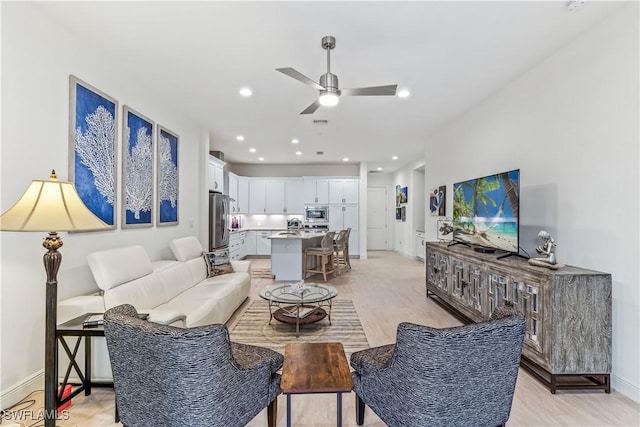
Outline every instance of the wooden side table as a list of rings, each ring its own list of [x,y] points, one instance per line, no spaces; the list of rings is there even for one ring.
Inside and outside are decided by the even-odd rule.
[[[337,393],[337,426],[342,427],[342,392],[352,392],[354,385],[342,343],[289,343],[285,347],[284,363],[282,373],[281,388],[287,399],[287,427],[291,427],[291,394],[320,393]]]

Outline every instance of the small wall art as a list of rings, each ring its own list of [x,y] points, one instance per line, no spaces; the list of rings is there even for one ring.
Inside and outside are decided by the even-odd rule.
[[[80,197],[90,210],[112,229],[116,227],[117,125],[118,101],[72,75],[70,79],[69,144],[69,180],[73,182]]]
[[[158,125],[157,186],[158,212],[156,225],[161,226],[178,225],[178,220],[179,200],[179,181],[178,152],[179,136],[165,128]]]
[[[122,228],[151,227],[153,218],[153,188],[154,146],[153,141],[154,123],[147,118],[128,107],[123,106],[123,145],[122,154],[123,158],[122,173]]]
[[[402,209],[399,207],[397,207],[396,210],[396,220],[401,220],[402,218]]]
[[[402,206],[401,209],[401,218],[402,222],[406,222],[406,206]]]
[[[402,195],[402,189],[400,185],[396,185],[395,189],[396,201],[396,207],[399,207],[401,203]]]
[[[435,216],[445,216],[446,210],[446,186],[443,185],[436,188],[431,191],[429,195],[430,215]]]
[[[401,202],[402,204],[406,204],[408,201],[408,186],[407,188],[406,186],[401,188]]]

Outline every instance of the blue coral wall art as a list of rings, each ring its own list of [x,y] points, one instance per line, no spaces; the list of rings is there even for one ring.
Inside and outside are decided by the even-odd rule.
[[[117,131],[117,122],[118,102],[114,99],[73,76],[70,76],[70,123],[69,176],[82,200],[93,213],[112,228],[115,228],[116,217]]]
[[[179,136],[162,127],[158,126],[157,186],[158,202],[157,226],[178,225],[179,190],[178,148]]]
[[[153,215],[153,184],[154,148],[153,139],[154,123],[150,120],[125,105],[123,111],[123,144],[122,155],[123,159],[122,172],[122,189],[123,228],[140,227],[151,227]]]

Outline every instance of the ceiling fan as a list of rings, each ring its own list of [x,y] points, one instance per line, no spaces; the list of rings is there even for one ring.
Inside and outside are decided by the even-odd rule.
[[[320,76],[320,83],[317,83],[293,68],[289,67],[285,68],[277,68],[276,70],[305,84],[315,89],[319,90],[319,98],[299,114],[312,114],[321,106],[332,106],[337,105],[340,96],[396,96],[397,85],[393,85],[369,87],[345,89],[340,90],[338,84],[338,77],[330,72],[330,51],[335,48],[336,39],[331,36],[324,36],[321,41],[321,47],[327,51],[327,73]]]

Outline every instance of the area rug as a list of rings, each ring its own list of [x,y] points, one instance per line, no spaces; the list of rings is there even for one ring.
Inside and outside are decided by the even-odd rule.
[[[333,301],[331,313],[331,326],[326,317],[322,320],[313,324],[300,325],[300,334],[296,338],[295,325],[285,324],[273,319],[269,325],[269,313],[268,302],[263,300],[254,300],[241,316],[237,323],[230,333],[231,340],[236,342],[266,347],[284,354],[284,348],[287,343],[296,343],[339,342],[343,344],[347,358],[348,359],[353,352],[369,348],[369,344],[352,301],[348,299],[337,299]]]
[[[254,278],[264,278],[273,279],[274,277],[271,272],[271,268],[270,267],[264,268],[260,268],[252,267],[251,270],[251,277]]]

